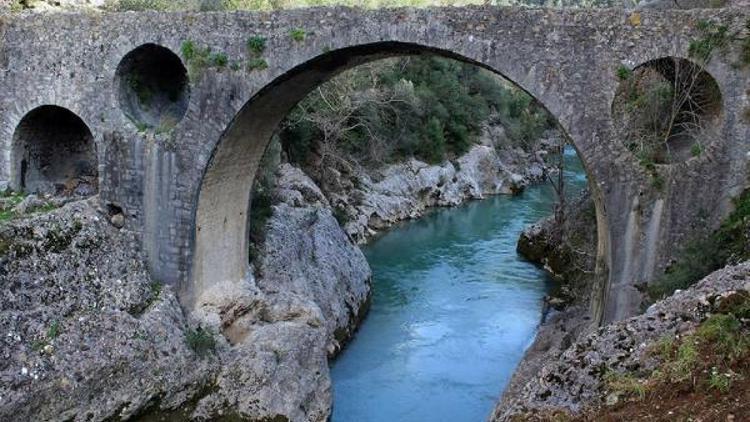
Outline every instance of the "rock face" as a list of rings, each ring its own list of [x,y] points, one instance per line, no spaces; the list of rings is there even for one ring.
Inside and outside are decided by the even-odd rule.
[[[604,377],[607,372],[642,371],[648,372],[656,369],[658,362],[649,352],[655,343],[666,336],[676,336],[692,332],[711,312],[720,308],[723,299],[741,291],[750,291],[750,262],[727,267],[708,276],[688,290],[679,291],[672,296],[652,306],[642,315],[601,328],[577,341],[557,356],[552,356],[537,374],[514,399],[501,403],[495,410],[491,420],[502,421],[528,417],[546,410],[564,409],[576,412],[605,403],[607,399]]]
[[[170,288],[152,284],[139,257],[130,250],[128,237],[110,227],[103,216],[98,216],[90,202],[76,202],[52,213],[2,227],[0,269],[0,322],[2,354],[0,361],[0,419],[21,421],[42,420],[100,420],[109,416],[128,417],[160,400],[166,405],[184,402],[197,393],[198,387],[207,383],[215,366],[215,359],[201,360],[188,348],[183,331],[188,324]]]
[[[98,420],[145,415],[184,419],[232,417],[254,420],[326,421],[331,410],[331,386],[327,360],[349,336],[368,304],[370,271],[363,255],[341,230],[320,191],[298,170],[286,165],[282,169],[276,197],[282,198],[268,224],[268,234],[257,263],[259,279],[213,286],[200,297],[197,311],[186,316],[171,289],[150,279],[138,254],[133,251],[134,238],[110,224],[109,218],[95,211],[93,200],[71,203],[52,213],[14,222],[0,231],[0,279],[3,285],[0,312],[2,356],[0,363],[0,420]]]
[[[348,234],[358,242],[363,242],[378,231],[388,227],[399,221],[419,217],[428,208],[438,206],[454,206],[471,199],[482,199],[489,195],[516,193],[522,191],[531,182],[540,180],[544,175],[545,169],[542,161],[520,150],[498,152],[493,146],[476,145],[457,160],[439,165],[431,165],[412,158],[405,162],[388,166],[379,171],[362,171],[355,175],[344,175],[339,173],[332,179],[320,184]]]

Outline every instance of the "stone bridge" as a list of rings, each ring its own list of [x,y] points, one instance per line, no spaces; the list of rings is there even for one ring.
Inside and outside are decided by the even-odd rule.
[[[126,215],[126,225],[146,255],[155,278],[176,285],[185,306],[193,305],[205,288],[219,280],[240,280],[248,275],[248,217],[250,189],[261,156],[275,128],[288,111],[313,88],[340,71],[377,58],[410,54],[436,54],[483,66],[516,83],[545,106],[571,138],[587,170],[596,205],[598,228],[598,283],[592,291],[594,319],[612,321],[637,313],[640,303],[639,286],[667,264],[668,256],[688,237],[715,227],[731,209],[731,198],[745,188],[750,127],[745,110],[750,107],[748,70],[734,65],[731,57],[717,57],[706,66],[722,93],[715,135],[704,153],[677,164],[658,166],[664,182],[658,190],[639,162],[618,140],[611,106],[620,81],[615,72],[623,65],[632,68],[666,57],[687,58],[689,43],[700,36],[697,23],[705,19],[739,26],[749,18],[750,12],[741,9],[635,12],[619,10],[558,10],[480,7],[364,11],[346,8],[297,10],[268,13],[173,13],[67,14],[4,16],[0,28],[0,181],[15,188],[40,189],[74,175],[92,177],[98,184],[102,207]],[[266,49],[246,47],[250,37],[266,38]]]

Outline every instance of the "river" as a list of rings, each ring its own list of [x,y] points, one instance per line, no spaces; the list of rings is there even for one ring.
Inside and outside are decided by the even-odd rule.
[[[516,254],[516,242],[523,228],[552,212],[555,196],[551,185],[543,184],[528,188],[519,196],[497,196],[452,208],[437,209],[420,219],[399,225],[362,248],[373,271],[373,302],[368,315],[351,343],[331,365],[334,390],[333,422],[483,421],[487,418],[526,349],[533,340],[542,315],[542,300],[552,283],[544,272]],[[574,151],[568,148],[565,155],[568,195],[575,195],[586,185],[585,175]]]

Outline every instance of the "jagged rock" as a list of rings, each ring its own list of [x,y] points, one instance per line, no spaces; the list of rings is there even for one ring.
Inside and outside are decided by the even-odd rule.
[[[692,287],[655,304],[643,314],[599,329],[573,343],[557,356],[551,356],[536,374],[520,392],[497,406],[490,420],[497,421],[517,420],[547,410],[564,409],[575,413],[589,407],[605,404],[609,399],[604,378],[607,371],[623,372],[631,368],[639,368],[639,371],[648,372],[658,368],[659,362],[649,351],[657,341],[667,336],[681,336],[691,332],[712,312],[717,311],[739,291],[750,292],[750,261],[736,266],[730,266],[711,274]]]
[[[138,243],[127,230],[117,230],[97,210],[96,199],[70,203],[50,213],[13,221],[0,230],[0,339],[0,421],[127,419],[134,415],[183,420],[229,417],[251,420],[326,421],[329,415],[332,401],[328,359],[350,335],[368,305],[370,270],[363,255],[341,230],[321,193],[298,169],[286,168],[274,196],[291,199],[275,206],[265,243],[260,249],[261,278],[218,282],[197,296],[195,311],[185,314],[172,288],[151,281],[141,257],[130,246]],[[189,339],[197,326],[213,343],[207,355],[199,354]]]
[[[454,161],[432,166],[413,158],[401,163],[387,166],[376,174],[363,171],[353,176],[355,181],[347,183],[342,181],[343,175],[323,184],[325,193],[331,203],[343,210],[346,217],[344,227],[347,233],[358,242],[362,242],[378,231],[388,227],[401,220],[417,218],[428,208],[438,206],[455,206],[472,199],[481,199],[490,195],[518,193],[530,183],[538,181],[544,176],[545,169],[539,162],[535,168],[528,165],[535,160],[533,156],[520,150],[498,152],[494,147],[486,145],[475,145],[465,154]],[[353,186],[346,190],[345,185]]]

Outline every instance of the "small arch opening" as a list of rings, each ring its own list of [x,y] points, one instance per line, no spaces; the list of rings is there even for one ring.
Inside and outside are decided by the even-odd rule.
[[[15,188],[26,192],[44,194],[87,196],[94,195],[98,189],[98,178],[96,149],[93,137],[88,127],[76,114],[62,107],[48,105],[32,110],[20,122],[13,136],[15,170],[14,175]]]
[[[178,56],[167,48],[154,44],[145,44],[128,53],[121,61],[116,72],[116,82],[118,89],[120,106],[127,117],[133,121],[139,128],[168,129],[176,126],[186,113],[189,99],[189,83],[187,70]]]
[[[631,70],[624,67],[617,71],[621,81],[616,93],[612,109],[616,129],[622,141],[641,163],[648,167],[658,164],[672,164],[686,161],[692,158],[701,156],[716,138],[715,132],[722,110],[722,96],[717,82],[700,64],[683,58],[667,57],[649,61]]]

